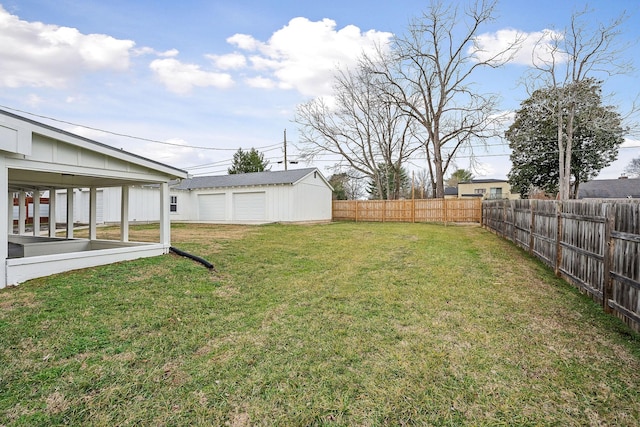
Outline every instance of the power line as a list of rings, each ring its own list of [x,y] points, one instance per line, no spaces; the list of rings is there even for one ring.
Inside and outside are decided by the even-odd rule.
[[[237,148],[221,148],[198,146],[184,144],[174,143],[126,134],[106,130],[63,120],[18,109],[2,105],[0,105],[1,108],[37,117],[44,119],[92,130],[116,136],[122,137],[154,143],[183,148],[190,148],[203,150],[222,151],[237,151]],[[280,146],[280,143],[259,147],[254,147],[252,148],[262,149]]]
[[[223,164],[230,164],[232,163],[232,159],[226,159],[218,161],[209,163],[208,163],[196,165],[188,167],[184,167],[183,169],[187,170],[200,169]],[[262,154],[270,151],[278,150],[280,148],[278,143],[276,147],[265,150],[261,150]],[[269,159],[265,159],[268,160],[277,159],[275,158],[271,158]]]

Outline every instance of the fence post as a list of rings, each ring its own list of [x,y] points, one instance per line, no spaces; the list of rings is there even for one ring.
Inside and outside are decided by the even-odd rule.
[[[507,237],[507,208],[504,203],[504,201],[500,201],[495,203],[500,203],[500,206],[502,206],[502,237],[506,239]]]
[[[412,198],[412,223],[415,223],[415,198]]]
[[[383,207],[382,212],[382,222],[385,222],[386,218],[387,200],[383,200],[382,203]]]
[[[509,204],[511,212],[511,219],[512,223],[511,224],[512,228],[511,233],[511,241],[517,245],[516,234],[516,217],[515,202],[511,200],[507,199],[507,203]]]
[[[357,224],[358,220],[358,208],[359,202],[357,199],[355,202],[355,221]]]
[[[612,236],[612,232],[615,227],[615,221],[616,203],[606,205],[606,218],[604,236],[604,253],[603,270],[604,274],[603,287],[603,310],[608,313],[612,313],[614,311],[609,307],[608,300],[613,297],[613,279],[611,273],[613,265],[614,249],[615,241]]]
[[[529,203],[530,207],[530,227],[529,232],[530,230],[529,243],[529,252],[532,256],[534,253],[534,249],[535,241],[534,237],[535,229],[535,213],[534,204],[537,209],[537,201],[530,199]]]
[[[444,224],[446,227],[447,223],[448,215],[447,204],[447,200],[443,198],[442,200],[443,204],[443,210]]]
[[[562,236],[562,201],[557,201],[556,204],[557,229],[556,238],[556,249],[555,272],[556,276],[560,277],[560,268],[562,260],[562,248],[561,244]]]

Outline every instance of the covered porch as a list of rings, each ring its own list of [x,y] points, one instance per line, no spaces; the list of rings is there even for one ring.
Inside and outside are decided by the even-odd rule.
[[[6,188],[5,197],[0,197],[0,224],[5,224],[0,234],[0,288],[56,273],[168,253],[171,243],[170,230],[168,181],[186,178],[186,172],[19,116],[0,110],[0,188]],[[156,184],[160,189],[160,236],[158,242],[133,242],[129,240],[129,186]],[[121,187],[120,213],[120,238],[116,240],[97,239],[97,188]],[[89,211],[88,238],[74,238],[75,189],[90,189]],[[56,218],[56,204],[59,191],[66,194],[62,201],[66,206],[66,218]],[[40,201],[45,195],[48,199],[48,212],[46,221],[41,216]],[[27,227],[27,210],[25,202],[26,197],[32,198],[31,225]],[[56,223],[65,223],[65,230],[56,230]],[[14,196],[19,199],[17,213],[14,212]]]

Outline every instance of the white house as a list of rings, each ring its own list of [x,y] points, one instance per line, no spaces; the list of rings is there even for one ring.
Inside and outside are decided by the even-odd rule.
[[[0,188],[5,188],[5,197],[0,197],[0,224],[6,224],[0,231],[0,288],[34,278],[75,269],[168,253],[170,245],[170,212],[169,181],[187,178],[186,172],[8,112],[0,110]],[[156,243],[129,242],[129,189],[133,186],[153,185],[157,187],[156,211],[160,222],[160,241]],[[119,201],[121,233],[119,241],[96,240],[98,189],[118,188],[121,196]],[[74,215],[77,211],[75,194],[82,187],[90,195],[86,214],[89,226],[89,239],[77,239],[73,237]],[[56,238],[55,226],[50,226],[46,237],[41,236],[41,217],[40,197],[48,192],[48,223],[66,222],[66,238]],[[59,190],[64,190],[64,198],[66,218],[56,218],[56,207]],[[25,202],[28,195],[32,200],[33,232],[27,235],[25,226],[29,204]],[[18,197],[17,220],[17,234],[14,230],[14,194]]]
[[[298,222],[329,222],[332,217],[332,187],[321,173],[315,168],[306,168],[285,171],[263,172],[217,176],[208,176],[189,178],[171,187],[171,219],[178,221],[187,221],[242,224],[247,223]]]

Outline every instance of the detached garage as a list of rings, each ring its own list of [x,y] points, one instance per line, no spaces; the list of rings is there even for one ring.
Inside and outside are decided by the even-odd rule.
[[[187,178],[171,188],[172,205],[175,201],[175,211],[172,207],[172,220],[206,222],[248,224],[257,224],[275,222],[327,222],[331,220],[332,198],[332,188],[322,174],[315,168],[308,168],[295,170]]]

